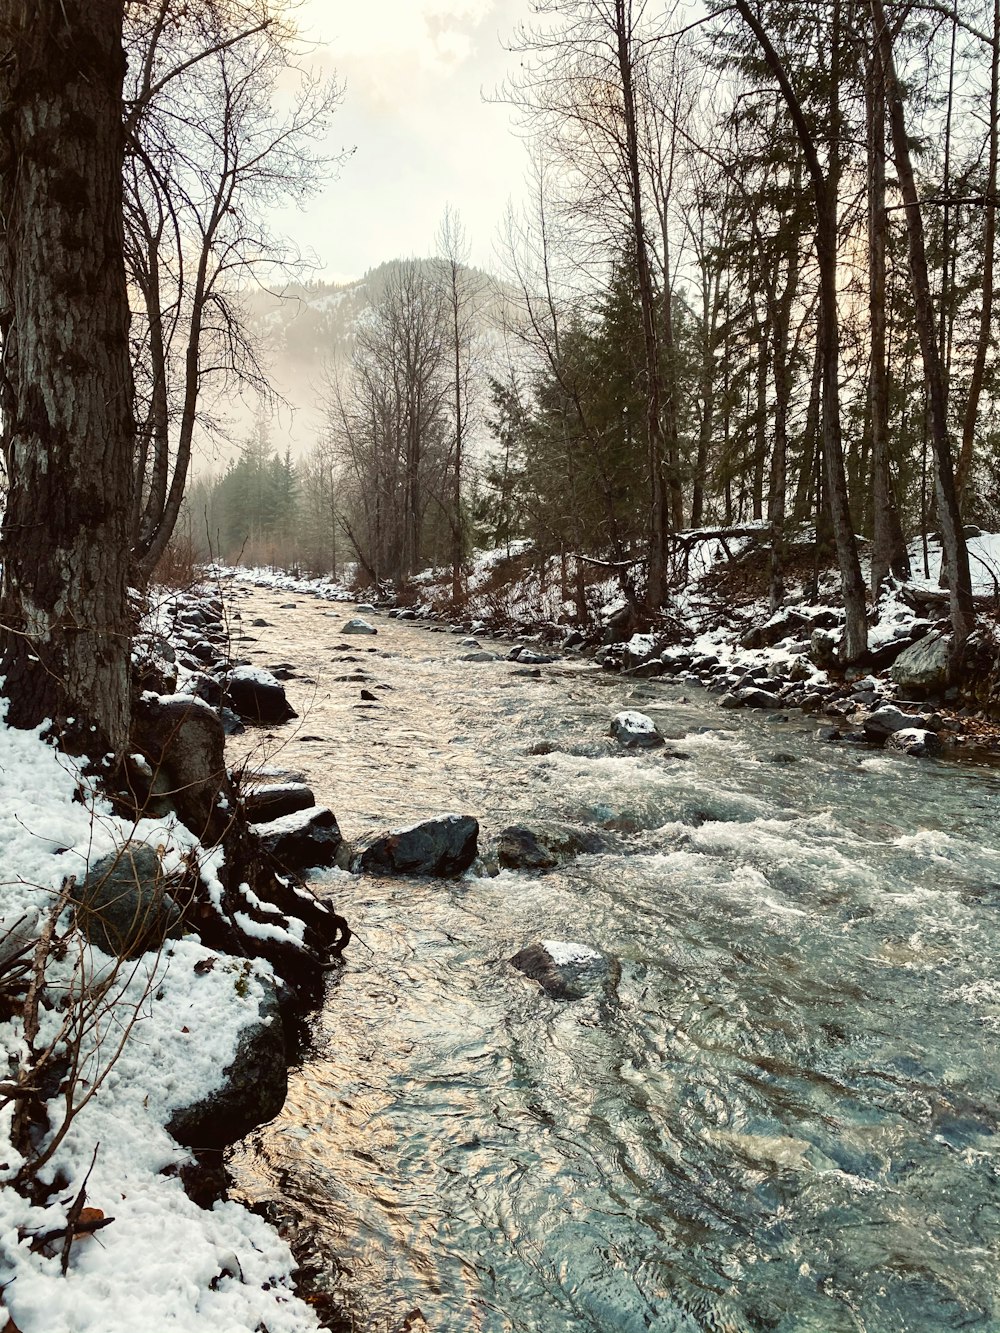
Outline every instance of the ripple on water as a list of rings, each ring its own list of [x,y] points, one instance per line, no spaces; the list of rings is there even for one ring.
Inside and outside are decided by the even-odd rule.
[[[335,627],[306,601],[291,612],[267,611],[279,649],[318,679],[306,728],[329,738],[323,747],[288,740],[279,762],[302,769],[353,837],[378,814],[386,825],[453,808],[477,814],[488,837],[506,823],[550,819],[612,830],[614,845],[539,877],[509,872],[447,884],[331,877],[338,903],[358,932],[281,1116],[234,1156],[246,1192],[290,1200],[314,1235],[351,1328],[373,1333],[428,1327],[439,1333],[612,1333],[636,1329],[684,1333],[939,1333],[1000,1328],[997,1029],[1000,1025],[1000,857],[994,845],[997,775],[895,760],[817,743],[802,722],[721,717],[708,697],[682,704],[671,685],[635,685],[567,662],[537,680],[514,679],[505,663],[455,663],[456,646],[410,625],[378,620],[380,653],[366,658],[366,671],[390,689],[374,723],[352,719],[348,684],[333,684]],[[615,955],[621,974],[611,992],[570,1005],[551,999],[506,960],[538,937],[575,941]],[[687,759],[619,753],[605,735],[611,716],[629,703],[651,713]]]

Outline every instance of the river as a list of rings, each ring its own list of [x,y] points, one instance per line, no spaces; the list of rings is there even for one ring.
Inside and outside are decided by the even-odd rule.
[[[240,1197],[274,1202],[306,1232],[351,1330],[450,1333],[757,1333],[935,1333],[1000,1329],[1000,1061],[1000,774],[987,768],[897,757],[819,742],[808,717],[720,712],[713,697],[687,684],[623,679],[572,657],[524,676],[512,662],[465,663],[459,637],[379,617],[377,638],[340,637],[351,608],[257,589],[235,596],[247,637],[234,647],[257,665],[291,662],[303,676],[286,687],[302,718],[268,740],[250,732],[233,749],[267,771],[297,771],[336,812],[346,837],[451,810],[478,816],[483,848],[503,825],[553,822],[601,834],[607,846],[544,875],[510,872],[443,882],[333,876],[324,884],[356,931],[280,1118],[248,1139],[230,1161]],[[539,937],[593,945],[621,962],[612,991],[569,1003],[552,999],[506,960]],[[671,740],[665,752],[625,753],[606,735],[611,717],[624,706],[648,712]]]

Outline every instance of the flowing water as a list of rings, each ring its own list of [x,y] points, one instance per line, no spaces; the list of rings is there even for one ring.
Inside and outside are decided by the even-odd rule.
[[[340,638],[347,611],[307,598],[257,591],[236,601],[243,616],[272,622],[236,647],[261,665],[288,659],[315,681],[287,687],[303,718],[260,763],[303,772],[349,836],[455,809],[481,819],[481,847],[504,825],[558,823],[601,833],[607,847],[544,875],[509,872],[448,882],[335,877],[325,885],[357,931],[281,1116],[237,1152],[232,1166],[246,1198],[280,1198],[311,1232],[351,1328],[373,1333],[429,1328],[436,1333],[604,1333],[778,1330],[782,1333],[942,1333],[946,1330],[1000,1330],[1000,976],[1000,775],[986,768],[900,759],[819,742],[808,718],[724,713],[692,686],[609,677],[581,658],[541,668],[539,680],[516,674],[515,664],[460,662],[459,638],[380,618],[378,638]],[[607,992],[569,1003],[552,999],[506,960],[539,937],[590,944],[619,960]],[[645,710],[672,739],[667,752],[623,753],[605,733],[620,707]]]

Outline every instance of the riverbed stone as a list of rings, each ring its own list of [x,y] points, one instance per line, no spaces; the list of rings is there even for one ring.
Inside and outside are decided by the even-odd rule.
[[[284,869],[300,872],[313,867],[329,867],[337,864],[337,854],[343,840],[336,818],[330,809],[323,807],[301,810],[255,826],[255,832],[267,850]]]
[[[886,740],[885,748],[887,752],[897,753],[913,757],[932,757],[941,753],[942,747],[941,740],[935,732],[921,727],[909,727],[893,732]]]
[[[663,745],[665,741],[652,718],[645,714],[634,710],[624,710],[615,715],[610,726],[611,735],[625,748],[655,748]]]
[[[136,793],[142,807],[150,796],[173,811],[196,836],[202,836],[211,822],[219,797],[229,789],[225,758],[225,731],[218,713],[200,698],[190,695],[143,695],[133,708],[132,743],[149,762],[151,774],[150,790]]]
[[[354,617],[346,622],[341,628],[340,633],[344,635],[376,635],[378,632],[377,628],[361,617]]]
[[[558,940],[541,940],[529,944],[510,959],[511,964],[529,978],[537,982],[546,993],[554,999],[566,1001],[580,1000],[589,995],[601,995],[609,997],[620,977],[620,967],[617,960],[588,945],[577,942]]]
[[[550,869],[577,856],[605,852],[612,844],[607,836],[594,830],[556,821],[546,821],[531,827],[522,825],[510,826],[501,830],[497,837],[495,869],[534,870]]]
[[[287,1064],[285,1042],[276,988],[269,979],[259,978],[264,990],[256,1016],[241,1033],[232,1062],[223,1070],[221,1086],[205,1098],[189,1106],[174,1111],[166,1127],[179,1144],[197,1150],[221,1150],[246,1136],[250,1131],[274,1118],[281,1110],[287,1094]]]
[[[358,844],[351,862],[351,869],[357,873],[365,872],[384,875],[405,875],[443,877],[461,874],[471,866],[477,855],[479,825],[476,819],[469,815],[447,814],[440,817],[371,836]]]
[[[244,721],[259,724],[282,723],[298,716],[287,700],[283,686],[270,672],[258,667],[248,666],[238,666],[228,673],[225,681],[228,698],[234,710]]]
[[[315,805],[314,793],[306,784],[299,782],[286,782],[266,785],[248,790],[243,797],[247,819],[252,823],[266,823],[310,808]]]
[[[863,720],[863,729],[867,738],[874,741],[884,741],[895,732],[914,726],[919,720],[903,712],[893,705],[886,704],[869,713]]]
[[[948,635],[935,630],[907,648],[897,657],[890,670],[890,675],[894,683],[908,694],[925,695],[943,692],[949,683],[951,663],[951,641]]]

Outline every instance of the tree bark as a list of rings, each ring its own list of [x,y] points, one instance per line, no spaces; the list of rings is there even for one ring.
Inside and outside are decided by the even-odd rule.
[[[935,330],[921,208],[911,162],[902,95],[896,74],[892,41],[881,0],[870,0],[876,45],[888,111],[899,186],[905,208],[915,315],[927,389],[930,439],[935,462],[935,486],[945,575],[950,594],[953,649],[957,651],[971,632],[975,622],[968,554],[963,532],[955,485],[947,416],[947,394],[944,369]]]
[[[840,572],[846,623],[839,656],[845,665],[858,660],[867,650],[867,628],[865,594],[849,506],[845,474],[839,396],[839,324],[837,302],[837,201],[835,189],[820,163],[814,138],[784,66],[760,21],[746,0],[736,0],[736,9],[756,37],[767,65],[778,82],[803,151],[813,186],[817,214],[816,245],[821,284],[819,341],[822,351],[822,438],[828,493]]]
[[[868,215],[869,241],[869,303],[871,334],[871,358],[869,392],[871,419],[873,516],[873,541],[871,571],[872,598],[877,598],[881,584],[890,572],[902,579],[910,578],[909,561],[890,472],[886,281],[887,232],[885,159],[885,109],[884,90],[873,60],[866,81],[866,112],[869,172]]]
[[[0,597],[0,669],[5,674],[9,723],[27,729],[48,721],[70,747],[95,756],[122,751],[128,740],[130,636],[126,581],[133,489],[133,400],[128,340],[129,315],[123,255],[122,182],[123,0],[9,0],[0,19],[0,105],[4,141],[0,148],[0,190],[5,228],[0,237],[0,302],[13,356],[6,368],[4,438],[10,485],[2,532],[3,588]]]
[[[981,315],[972,374],[964,413],[962,442],[956,470],[956,487],[961,501],[972,469],[978,412],[985,376],[987,355],[993,341],[993,318],[996,251],[996,200],[998,184],[998,157],[1000,153],[1000,0],[994,0],[993,32],[991,64],[988,161],[986,193],[987,199],[985,220]]]
[[[614,0],[614,17],[618,64],[622,90],[631,219],[636,261],[636,271],[642,317],[646,398],[646,419],[650,497],[649,547],[647,574],[647,603],[653,612],[662,605],[666,590],[666,544],[669,527],[669,500],[664,474],[664,437],[661,418],[659,353],[656,323],[656,310],[644,223],[634,88],[631,19],[631,0]]]

